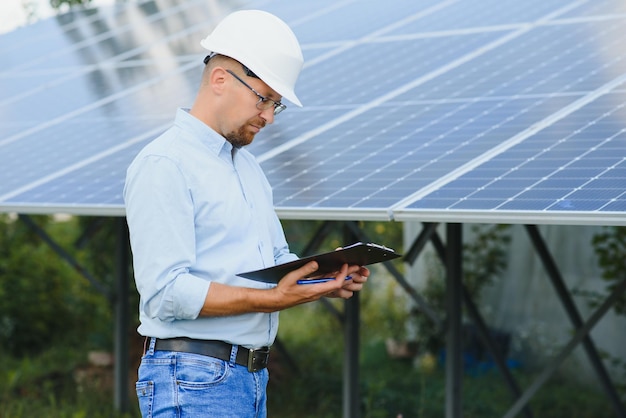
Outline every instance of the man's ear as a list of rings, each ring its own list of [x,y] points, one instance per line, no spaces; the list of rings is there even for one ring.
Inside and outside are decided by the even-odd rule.
[[[227,71],[223,67],[217,66],[210,70],[208,77],[208,82],[210,87],[214,94],[221,95],[226,87],[226,83],[228,76]]]

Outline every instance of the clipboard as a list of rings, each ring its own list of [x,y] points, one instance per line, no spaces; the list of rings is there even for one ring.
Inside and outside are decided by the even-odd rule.
[[[364,266],[391,260],[402,256],[392,249],[379,244],[359,242],[345,247],[338,250],[313,255],[289,262],[262,269],[238,274],[239,276],[253,280],[268,283],[276,283],[288,273],[301,267],[311,261],[315,260],[318,264],[318,269],[312,274],[315,276],[321,276],[329,274],[339,270],[343,264],[356,265]]]

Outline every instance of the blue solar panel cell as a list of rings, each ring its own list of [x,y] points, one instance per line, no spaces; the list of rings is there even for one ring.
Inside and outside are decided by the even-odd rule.
[[[183,65],[176,64],[169,72],[160,73],[150,65],[110,68],[95,68],[88,71],[79,70],[56,76],[56,80],[47,82],[45,86],[46,95],[40,94],[42,86],[34,85],[0,102],[0,110],[14,116],[14,120],[26,119],[33,126],[45,124],[72,114],[81,115],[93,109],[100,109],[98,119],[106,118],[127,117],[136,113],[138,107],[147,114],[155,112],[168,112],[172,114],[177,102],[191,104],[199,78],[200,62]],[[15,132],[5,132],[0,127],[0,132],[7,137]],[[33,108],[39,109],[37,113],[31,113]],[[141,119],[143,115],[132,116]]]
[[[13,62],[5,68],[17,71],[62,68],[71,68],[89,65],[102,65],[108,61],[134,57],[149,58],[147,51],[160,45],[159,53],[170,50],[175,54],[200,53],[199,41],[213,26],[210,7],[204,0],[191,0],[164,8],[156,2],[147,2],[131,7],[113,7],[98,9],[77,10],[71,13],[39,23],[28,33],[35,35],[20,39],[20,48],[9,47]],[[162,48],[169,43],[172,48]],[[53,23],[56,18],[59,24]]]
[[[619,199],[612,200],[604,206],[602,207],[602,211],[605,212],[626,212],[626,198],[622,197],[623,198]]]
[[[616,75],[626,71],[626,63],[619,46],[623,40],[623,20],[598,23],[582,23],[578,25],[563,25],[539,26],[512,39],[508,42],[485,51],[464,65],[453,68],[444,75],[425,83],[417,94],[412,95],[413,100],[428,100],[476,97],[508,97],[558,95],[566,100],[569,95],[578,96],[582,92],[586,92],[597,88]],[[510,36],[510,31],[499,36]]]
[[[549,210],[588,211],[604,210],[610,202],[620,198],[624,194],[626,154],[626,131],[616,117],[626,104],[626,94],[618,93],[604,96],[528,139],[465,175],[411,205],[413,209],[430,207],[429,200],[440,201],[441,197],[457,195],[457,201],[450,204],[446,209],[532,210],[541,211]],[[500,180],[513,179],[529,179],[529,185],[509,188],[513,193],[507,196],[499,186]],[[459,183],[467,185],[465,189],[458,188]],[[500,200],[492,198],[499,195]],[[532,149],[534,154],[528,155]]]
[[[572,3],[566,0],[555,0],[547,2],[539,0],[533,0],[525,2],[520,2],[516,0],[482,0],[478,1],[465,1],[439,2],[440,7],[425,18],[397,30],[392,34],[410,34],[418,31],[423,32],[466,30],[504,25],[524,24],[541,18]]]
[[[56,73],[33,74],[6,72],[0,67],[0,106],[2,112],[11,111],[11,105],[22,97],[28,95],[41,94],[41,85],[46,85],[55,81],[60,75]],[[4,126],[0,126],[0,130],[4,128]]]
[[[0,36],[0,52],[3,56],[2,69],[4,71],[21,67],[27,62],[48,53],[56,47],[60,47],[65,44],[63,41],[63,30],[54,19],[46,19],[35,23],[31,26],[19,29]],[[44,63],[40,69],[46,68]]]
[[[466,54],[480,47],[497,36],[492,33],[463,36],[392,42],[360,44],[305,69],[301,77],[302,82],[297,87],[302,100],[307,105],[322,106],[326,104],[360,105],[368,103],[403,87],[428,73],[441,67],[460,54]],[[380,68],[385,68],[385,76],[380,78]]]
[[[441,2],[437,0],[423,0],[419,2],[410,2],[396,1],[391,8],[388,3],[374,0],[351,2],[322,1],[314,5],[285,0],[264,4],[262,8],[283,17],[291,25],[301,43],[333,43],[358,40],[379,32],[384,33],[395,26],[404,19],[420,16],[427,9]]]
[[[621,15],[626,14],[626,4],[621,0],[604,0],[602,1],[590,1],[582,2],[570,11],[566,13],[561,17],[566,18],[580,18],[597,17],[607,19],[621,18]]]
[[[46,205],[85,208],[107,206],[119,209],[122,202],[122,192],[126,168],[140,149],[145,145],[147,141],[138,141],[123,148],[116,152],[111,153],[90,164],[85,164],[67,172],[60,171],[43,185],[35,183],[22,192],[10,197],[6,202],[12,205],[24,207]],[[111,177],[117,180],[110,182]],[[123,213],[118,209],[116,213]]]
[[[479,102],[461,105],[462,109],[457,111],[459,104],[445,104],[429,108],[427,112],[439,116],[439,120],[424,115],[422,123],[410,123],[415,117],[419,122],[420,107],[404,107],[402,112],[396,110],[392,112],[372,110],[356,117],[349,125],[345,123],[297,147],[297,151],[289,160],[290,164],[299,164],[300,169],[320,163],[319,149],[330,159],[331,166],[335,160],[342,160],[345,167],[345,176],[356,179],[363,175],[352,171],[356,167],[366,166],[372,171],[366,174],[365,179],[370,188],[365,196],[369,202],[375,195],[379,202],[383,201],[388,205],[393,205],[396,194],[378,189],[381,185],[370,182],[381,177],[388,187],[408,194],[423,187],[456,169],[464,163],[478,157],[518,131],[520,124],[516,124],[516,119],[506,115],[533,115],[531,111],[522,113],[519,101],[512,100],[504,105]],[[274,166],[273,159],[263,163],[277,194],[283,196],[281,189],[284,178],[290,178],[292,167]],[[362,138],[355,147],[347,147],[343,136],[347,125],[351,130],[351,135]],[[386,128],[370,129],[372,121],[381,116],[387,121]],[[492,127],[484,120],[489,116],[505,125]],[[542,114],[538,112],[536,118],[524,124],[536,123]],[[416,132],[407,131],[406,126],[413,126]],[[332,173],[327,173],[331,181],[336,178]],[[492,114],[487,111],[488,107],[494,109]],[[345,161],[356,162],[346,166]],[[532,103],[532,99],[520,102]],[[426,122],[432,124],[425,129]],[[533,174],[537,171],[532,166]],[[329,204],[333,204],[331,196]],[[277,200],[278,207],[281,201]]]
[[[47,176],[54,176],[58,173],[62,173],[72,167],[87,163],[101,153],[105,153],[116,146],[120,146],[118,132],[124,132],[130,142],[134,137],[140,137],[159,125],[160,120],[132,120],[99,118],[99,119],[86,118],[82,121],[75,121],[69,124],[59,124],[49,127],[45,133],[45,141],[41,141],[42,133],[38,132],[23,137],[18,140],[2,146],[3,168],[0,172],[0,196],[14,189],[18,189],[32,183],[36,183],[42,179],[42,172]]]

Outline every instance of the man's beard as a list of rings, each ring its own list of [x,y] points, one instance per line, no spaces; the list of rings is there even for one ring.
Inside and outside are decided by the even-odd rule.
[[[247,122],[246,124],[242,126],[236,131],[231,132],[225,135],[225,137],[233,146],[238,148],[249,145],[253,140],[256,134],[249,131],[248,124]],[[255,122],[255,126],[264,127],[266,123],[263,121]]]

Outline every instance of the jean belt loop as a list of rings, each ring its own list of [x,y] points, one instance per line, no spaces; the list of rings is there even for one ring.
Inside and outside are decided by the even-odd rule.
[[[153,355],[155,350],[156,337],[150,337],[148,342],[148,346],[145,354],[148,355]]]
[[[236,365],[236,359],[238,351],[239,346],[235,344],[233,344],[231,350],[229,362],[229,366],[233,369]]]

